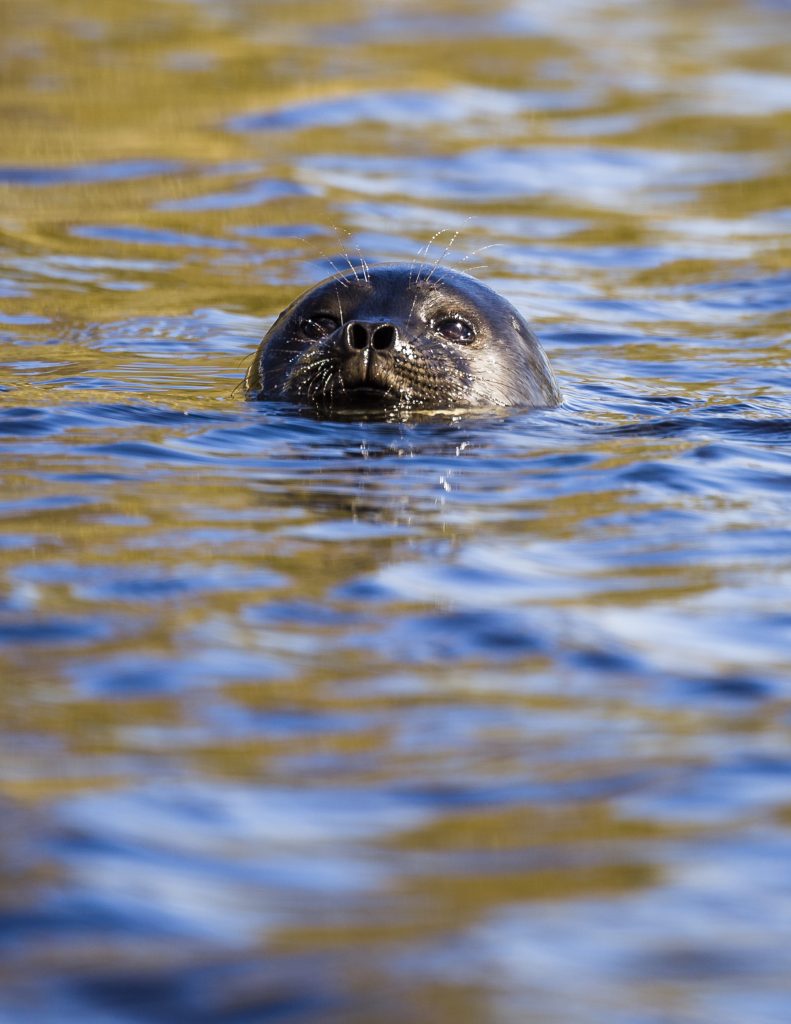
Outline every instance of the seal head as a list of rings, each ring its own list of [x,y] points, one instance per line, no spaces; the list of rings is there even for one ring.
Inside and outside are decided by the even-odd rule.
[[[546,355],[522,315],[506,300],[477,279],[451,269],[421,264],[381,264],[362,271],[333,275],[299,296],[278,318],[260,344],[245,381],[247,398],[289,401],[324,415],[382,415],[396,419],[416,410],[458,410],[508,406],[551,407],[559,403],[560,394]]]

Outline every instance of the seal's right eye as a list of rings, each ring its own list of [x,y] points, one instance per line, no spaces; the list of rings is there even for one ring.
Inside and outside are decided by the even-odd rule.
[[[468,321],[461,317],[456,315],[450,315],[434,321],[432,325],[435,331],[441,335],[447,340],[460,343],[469,343],[475,339],[475,331],[472,325]]]
[[[339,322],[335,317],[325,314],[319,314],[315,316],[303,319],[300,324],[300,329],[305,336],[312,340],[319,340],[334,332],[339,327]]]

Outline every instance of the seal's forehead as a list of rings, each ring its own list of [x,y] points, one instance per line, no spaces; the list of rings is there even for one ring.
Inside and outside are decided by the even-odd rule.
[[[485,284],[470,276],[437,263],[427,264],[406,264],[386,265],[371,268],[370,275],[373,281],[380,274],[382,285],[393,292],[407,292],[411,301],[416,295],[419,303],[421,299],[450,301],[464,304],[486,302],[488,306],[498,301],[499,297]]]
[[[403,263],[399,264],[381,264],[339,274],[320,282],[297,298],[295,305],[302,309],[325,305],[328,312],[340,312],[343,317],[357,316],[407,315],[425,303],[433,307],[440,303],[450,303],[466,308],[483,302],[489,307],[502,301],[483,283],[467,275],[435,264]]]

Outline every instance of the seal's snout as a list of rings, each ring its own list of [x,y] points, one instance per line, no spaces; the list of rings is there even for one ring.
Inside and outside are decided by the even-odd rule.
[[[347,393],[365,391],[385,392],[394,395],[400,392],[395,364],[395,351],[398,334],[396,326],[392,322],[354,320],[347,323],[343,330],[342,341],[345,351],[340,368],[340,379]]]
[[[353,352],[362,352],[367,350],[386,351],[394,349],[398,335],[397,328],[392,323],[372,323],[361,321],[351,321],[345,327],[345,340],[347,348]]]

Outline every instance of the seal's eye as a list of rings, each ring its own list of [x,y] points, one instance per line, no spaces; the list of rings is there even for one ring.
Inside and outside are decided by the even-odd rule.
[[[333,316],[326,314],[318,314],[315,316],[303,319],[300,324],[300,329],[305,336],[312,340],[319,340],[334,332],[339,327],[339,321]]]
[[[468,343],[474,340],[475,336],[475,331],[472,325],[464,319],[458,316],[449,316],[433,322],[433,329],[443,337],[448,340],[459,343]]]

